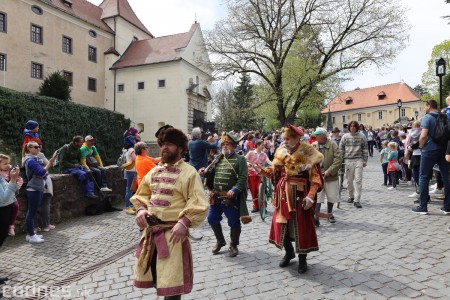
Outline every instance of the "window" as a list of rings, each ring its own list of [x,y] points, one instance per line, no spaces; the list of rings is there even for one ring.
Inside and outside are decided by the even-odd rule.
[[[406,110],[407,109],[403,108],[401,110],[401,117],[405,117],[406,115]]]
[[[353,100],[352,102],[352,99],[347,99],[346,101],[345,99],[345,104],[348,105],[352,104]]]
[[[73,86],[73,73],[68,71],[63,71],[63,75],[64,79],[68,81],[70,86]]]
[[[6,14],[2,12],[0,12],[0,32],[6,32],[7,27],[6,24],[7,26],[6,19]]]
[[[124,92],[124,84],[118,84],[117,87],[117,91],[120,92]]]
[[[378,119],[381,119],[379,120],[383,119],[383,112],[381,111],[379,112],[378,113]]]
[[[35,43],[42,44],[43,44],[43,32],[42,27],[41,27],[37,25],[31,24],[31,41]]]
[[[362,121],[362,116],[363,115],[359,114],[357,116],[357,121],[360,122]]]
[[[91,46],[89,46],[88,51],[88,60],[93,62],[97,62],[97,51],[95,47]]]
[[[31,77],[33,78],[42,79],[43,77],[43,65],[41,64],[32,62],[31,65]]]
[[[89,33],[90,36],[94,38],[98,37],[97,36],[97,34],[94,30],[90,30]]]
[[[66,53],[72,54],[72,39],[68,37],[64,36],[62,38],[62,51]]]
[[[70,8],[72,7],[72,2],[69,0],[61,0],[62,3],[66,6]]]
[[[386,96],[387,95],[381,94],[379,95],[378,96],[378,100],[384,100]]]
[[[335,117],[333,115],[332,120],[332,124],[335,124]]]
[[[96,79],[94,78],[90,78],[89,76],[88,81],[88,90],[91,91],[96,92]]]
[[[43,14],[43,10],[39,7],[34,5],[31,7],[31,10],[36,14],[41,15]]]
[[[342,117],[342,123],[345,123],[346,122],[346,118],[344,114]]]
[[[6,54],[0,53],[0,71],[6,71]]]
[[[165,83],[166,85],[165,80],[166,79],[160,79],[162,80],[158,80],[158,88],[165,88]]]
[[[143,82],[138,82],[138,87],[137,85],[138,90],[144,90],[145,86],[145,83]]]

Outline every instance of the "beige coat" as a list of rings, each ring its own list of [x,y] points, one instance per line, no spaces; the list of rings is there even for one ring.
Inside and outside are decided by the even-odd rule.
[[[342,157],[340,154],[339,148],[337,144],[333,142],[328,139],[323,146],[323,150],[322,155],[323,153],[324,158],[322,162],[324,171],[328,171],[331,176],[324,177],[324,181],[331,181],[338,180],[338,172],[342,165]],[[317,141],[312,144],[318,151],[319,149],[319,145]]]

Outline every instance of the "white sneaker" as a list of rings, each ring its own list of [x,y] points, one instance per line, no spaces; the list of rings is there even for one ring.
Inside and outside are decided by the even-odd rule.
[[[32,237],[27,236],[28,238],[28,240],[27,241],[32,244],[39,244],[44,242],[44,239],[35,234],[36,235],[30,236]]]
[[[407,185],[410,186],[412,186],[412,181],[407,181]]]
[[[433,190],[437,188],[437,183],[434,184],[429,187],[430,190]]]
[[[111,192],[112,190],[110,188],[106,187],[102,187],[100,190],[100,191],[105,192]]]
[[[408,196],[408,198],[419,198],[420,194],[415,192],[414,193]]]
[[[387,190],[392,190],[390,191],[395,190],[396,190],[396,187],[388,187]]]
[[[428,193],[430,194],[441,195],[444,193],[442,188],[440,191],[439,189],[436,188],[432,190]]]
[[[36,234],[33,236],[36,236],[40,238],[41,239],[43,239],[43,235],[40,235]],[[26,240],[28,243],[31,237],[28,235],[26,236]]]

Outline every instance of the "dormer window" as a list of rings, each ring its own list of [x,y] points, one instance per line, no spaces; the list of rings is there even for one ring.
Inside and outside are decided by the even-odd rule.
[[[61,0],[62,3],[67,7],[72,8],[72,4],[71,0]]]
[[[382,92],[378,94],[378,100],[384,100],[386,98],[386,94],[383,92]]]
[[[348,97],[350,98],[348,98],[345,100],[345,104],[348,105],[352,104],[353,102],[352,98]]]

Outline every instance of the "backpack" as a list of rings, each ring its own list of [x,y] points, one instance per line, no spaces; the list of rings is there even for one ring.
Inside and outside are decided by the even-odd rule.
[[[53,164],[53,166],[57,166],[60,165],[61,161],[60,156],[61,151],[65,148],[66,150],[69,146],[69,144],[66,144],[54,152],[53,156],[56,156],[56,158]]]
[[[433,142],[441,146],[447,146],[448,143],[450,139],[450,121],[445,113],[438,112],[438,114],[431,114],[435,119],[435,126],[434,131],[430,133],[430,137],[432,138]]]
[[[127,150],[123,150],[117,161],[117,166],[121,169],[123,169],[123,166],[126,162],[126,156]]]

